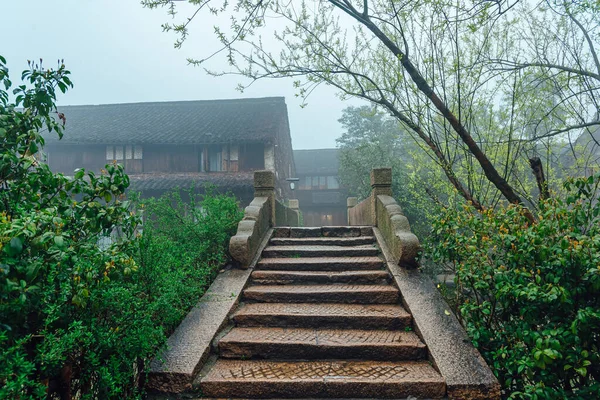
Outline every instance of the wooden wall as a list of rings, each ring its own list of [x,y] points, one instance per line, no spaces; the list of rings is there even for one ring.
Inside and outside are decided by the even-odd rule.
[[[126,172],[134,174],[139,173],[179,173],[208,171],[209,167],[208,158],[208,146],[194,145],[142,145],[142,158],[138,159],[123,157],[117,162],[125,167]],[[71,175],[76,168],[83,168],[97,172],[113,160],[107,160],[107,145],[79,145],[53,144],[46,147],[50,168],[54,171]],[[221,145],[221,171],[227,171],[231,172],[259,170],[264,168],[264,144],[260,143],[232,145],[225,144]]]

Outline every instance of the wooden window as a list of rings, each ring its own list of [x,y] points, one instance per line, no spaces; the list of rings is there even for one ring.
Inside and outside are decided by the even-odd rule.
[[[133,158],[133,152],[132,147],[131,145],[127,145],[125,148],[125,159],[130,160]]]
[[[210,145],[208,151],[208,157],[209,171],[214,172],[222,171],[222,151],[220,145]]]
[[[339,184],[338,180],[336,176],[328,176],[327,179],[327,188],[330,189],[339,189]]]
[[[133,154],[133,158],[137,160],[144,158],[143,157],[143,150],[141,145],[135,145],[134,147]]]
[[[106,146],[106,160],[111,161],[115,159],[114,154],[114,146],[110,145],[111,146]]]
[[[115,146],[115,157],[114,159],[118,161],[124,159],[123,148],[123,146]]]
[[[327,178],[328,177],[322,176],[320,177],[319,178],[319,189],[326,189],[327,187]]]

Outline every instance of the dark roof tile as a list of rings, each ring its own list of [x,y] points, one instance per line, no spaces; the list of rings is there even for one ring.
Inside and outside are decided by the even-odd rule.
[[[269,97],[244,99],[136,103],[74,106],[58,106],[58,111],[64,113],[66,118],[66,129],[62,143],[135,144],[151,143],[156,144],[192,144],[223,143],[243,140],[247,142],[256,141],[274,141],[278,132],[287,128],[287,109],[284,97]],[[58,140],[55,134],[46,134],[46,142],[54,142]]]
[[[206,184],[212,184],[219,187],[234,191],[244,189],[253,190],[253,172],[237,172],[235,173],[159,173],[137,174],[130,174],[130,190],[140,191],[157,190],[168,190],[177,188],[184,189],[188,189],[194,185],[197,187],[201,187]]]
[[[333,175],[338,175],[339,163],[339,149],[314,149],[312,150],[294,150],[294,157],[297,175],[316,175],[320,174]]]

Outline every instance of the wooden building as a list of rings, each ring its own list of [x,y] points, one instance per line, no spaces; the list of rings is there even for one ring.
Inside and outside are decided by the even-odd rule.
[[[338,161],[338,149],[318,149],[316,150],[294,150],[294,157],[297,175],[299,179],[295,192],[302,213],[305,226],[336,226],[347,225],[347,190],[341,187],[338,180],[339,159]]]
[[[46,136],[45,157],[52,170],[70,175],[79,167],[98,172],[107,164],[115,161],[123,166],[130,177],[132,189],[141,191],[143,196],[155,196],[173,188],[203,187],[203,183],[211,183],[224,190],[229,190],[238,196],[244,206],[253,198],[253,170],[269,169],[275,171],[277,178],[277,195],[282,198],[290,198],[291,191],[285,179],[295,175],[286,103],[283,97],[245,99],[114,104],[58,107],[66,118],[65,134],[62,140],[51,134]]]

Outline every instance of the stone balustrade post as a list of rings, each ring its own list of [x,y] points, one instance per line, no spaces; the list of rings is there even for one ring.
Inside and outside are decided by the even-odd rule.
[[[276,199],[275,192],[275,175],[273,171],[267,170],[254,171],[254,197],[265,197],[269,198],[269,203],[271,210],[269,225],[274,226],[276,222],[275,214],[276,210],[276,206],[275,203]]]
[[[288,202],[288,207],[293,210],[298,212],[299,210],[299,200],[295,199],[289,199]]]
[[[392,196],[392,172],[391,168],[377,168],[372,170],[370,176],[372,189],[371,194],[371,212],[373,224],[375,226],[377,226],[377,195],[383,195]]]
[[[347,199],[347,219],[348,225],[352,225],[351,220],[351,215],[350,210],[358,204],[358,198],[356,197],[350,197],[348,198]]]

